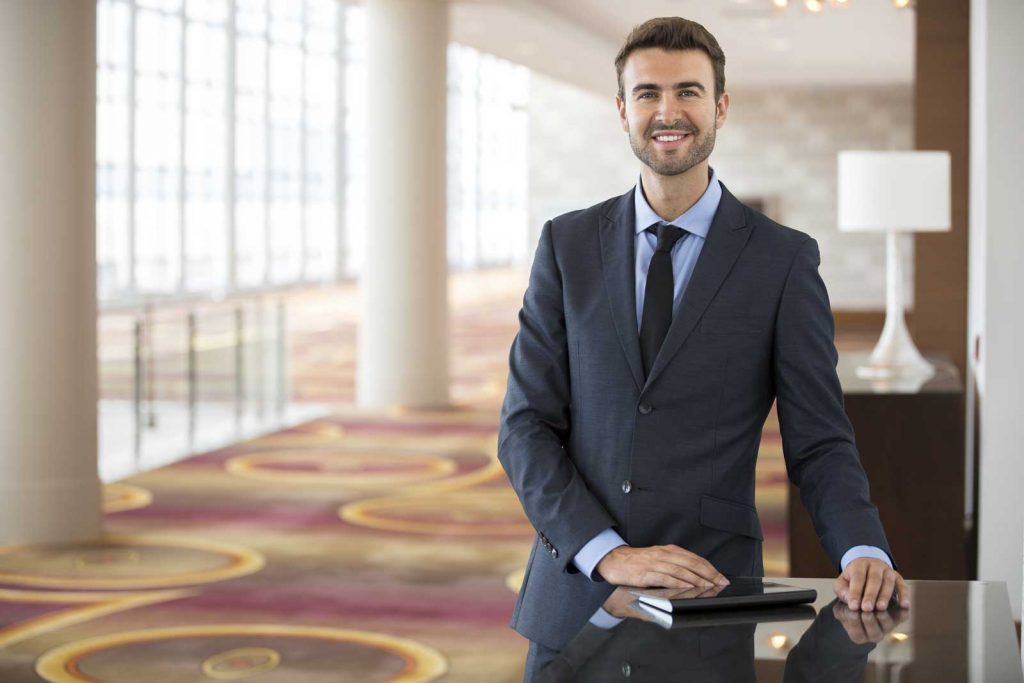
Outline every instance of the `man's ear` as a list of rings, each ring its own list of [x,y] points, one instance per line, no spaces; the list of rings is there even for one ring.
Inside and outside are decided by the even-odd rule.
[[[621,96],[616,95],[615,102],[620,121],[620,124],[624,132],[629,132],[628,121],[626,117],[626,106]]]
[[[724,124],[726,120],[730,101],[729,94],[725,91],[720,97],[716,106],[716,121],[715,125],[716,129],[720,129]]]

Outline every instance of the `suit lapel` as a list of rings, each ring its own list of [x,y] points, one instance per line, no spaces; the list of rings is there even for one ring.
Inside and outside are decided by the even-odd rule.
[[[746,222],[743,205],[723,186],[721,200],[687,288],[678,307],[674,312],[671,325],[644,387],[650,386],[671,360],[690,334],[735,263],[750,234],[750,229]]]
[[[635,225],[633,189],[613,202],[608,213],[602,215],[599,231],[602,259],[602,269],[605,287],[610,303],[615,328],[638,390],[643,387],[644,381],[641,354],[636,319],[636,305],[634,236]]]

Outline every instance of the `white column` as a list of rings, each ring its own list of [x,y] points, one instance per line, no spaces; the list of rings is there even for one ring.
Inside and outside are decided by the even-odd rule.
[[[95,52],[96,8],[92,0],[5,0],[0,3],[0,545],[74,540],[97,535],[101,529],[101,492],[97,464],[97,382],[95,266]]]
[[[1015,619],[1021,620],[1022,564],[1024,557],[1024,512],[1021,501],[1021,487],[1024,482],[1024,339],[1024,272],[1019,263],[1024,250],[1024,232],[1020,227],[1019,170],[1024,161],[1024,131],[1019,122],[1019,113],[1024,107],[1024,89],[1009,86],[1017,80],[1024,55],[1019,37],[1024,25],[1024,4],[1017,0],[973,0],[971,4],[971,78],[969,317],[969,349],[973,352],[976,338],[980,355],[969,362],[969,393],[976,388],[978,396],[980,459],[978,478],[978,579],[1007,582]]]
[[[446,55],[448,28],[447,3],[443,0],[368,0],[367,5],[367,91],[352,105],[367,107],[367,196],[368,216],[365,263],[361,280],[363,303],[359,342],[357,388],[359,405],[374,407],[401,406],[441,406],[448,402],[448,370],[446,224]]]

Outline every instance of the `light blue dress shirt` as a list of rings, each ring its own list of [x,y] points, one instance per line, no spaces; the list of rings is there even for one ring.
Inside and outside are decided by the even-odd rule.
[[[669,224],[683,229],[688,233],[674,245],[671,254],[673,270],[673,310],[677,309],[686,289],[718,208],[722,194],[721,184],[712,168],[707,189],[697,202]],[[640,330],[648,269],[657,243],[657,236],[645,229],[665,221],[652,210],[642,190],[642,180],[638,180],[634,196],[636,222],[634,227],[635,275],[637,322],[638,335]],[[614,548],[627,544],[615,530],[609,527],[595,536],[575,556],[573,562],[581,572],[595,581],[604,580],[593,572],[600,560]],[[885,551],[873,546],[853,546],[841,558],[842,571],[854,560],[863,557],[878,558],[893,567]]]

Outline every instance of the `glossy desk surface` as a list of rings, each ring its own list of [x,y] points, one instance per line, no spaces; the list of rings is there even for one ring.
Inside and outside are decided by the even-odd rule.
[[[564,681],[640,681],[646,683],[677,681],[807,682],[917,682],[953,683],[958,681],[1011,683],[1024,681],[1006,585],[1000,582],[909,581],[911,609],[894,608],[880,613],[855,613],[834,598],[831,579],[778,578],[772,581],[816,589],[819,598],[801,614],[788,607],[751,616],[705,613],[690,617],[676,615],[673,627],[652,621],[624,589],[617,589],[604,605],[615,614],[629,616],[608,629],[589,623],[572,636],[566,647],[533,679],[537,683]]]

